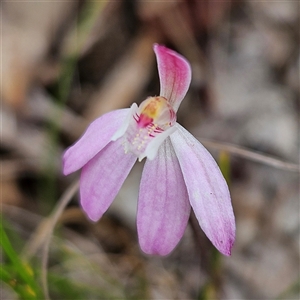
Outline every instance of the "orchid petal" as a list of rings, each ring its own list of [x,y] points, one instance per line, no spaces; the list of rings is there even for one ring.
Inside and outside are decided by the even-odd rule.
[[[138,107],[136,103],[133,103],[127,113],[127,115],[119,129],[117,130],[111,138],[112,141],[116,141],[119,138],[124,135],[129,126],[131,120],[136,113],[138,109]]]
[[[139,195],[137,218],[137,226],[140,246],[143,251],[148,254],[165,255],[169,254],[175,247],[183,235],[190,215],[190,206],[187,191],[178,160],[175,153],[169,138],[168,137],[161,146],[155,159],[151,161],[147,160],[145,164],[142,176]]]
[[[111,139],[114,134],[124,121],[130,109],[119,109],[105,114],[99,118],[92,122],[83,135],[79,140],[64,153],[63,160],[63,172],[65,176],[71,173],[76,171],[81,168],[100,151],[109,143]]]
[[[145,150],[139,157],[139,161],[143,161],[141,160],[145,157],[150,160],[153,160],[156,156],[160,146],[175,130],[176,132],[176,128],[177,127],[173,126],[171,127],[159,134],[154,138],[149,143]]]
[[[227,184],[216,162],[207,150],[203,147],[201,143],[179,124],[175,124],[178,129],[170,137],[179,161],[188,192],[191,205],[202,229],[217,249],[222,253],[230,256],[235,237],[235,225],[234,216]]]
[[[81,205],[91,220],[95,221],[99,220],[104,213],[108,208],[114,199],[133,166],[136,160],[136,156],[130,153],[125,154],[122,145],[122,138],[114,142],[111,142],[100,152],[85,165],[82,169],[80,180],[80,191]]]
[[[154,47],[154,51],[156,55],[161,88],[160,95],[166,98],[172,106],[175,112],[177,111],[179,106],[181,102],[185,96],[189,87],[191,80],[191,68],[189,62],[183,57],[177,53],[161,45],[155,44]]]

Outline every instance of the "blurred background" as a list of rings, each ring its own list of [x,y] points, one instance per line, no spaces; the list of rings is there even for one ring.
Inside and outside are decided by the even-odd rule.
[[[1,1],[1,144],[0,148],[1,170],[1,299],[67,299],[299,299],[300,276],[299,249],[299,148],[299,30],[300,4],[296,1],[256,1],[246,0],[232,1],[186,0],[150,1],[134,0],[104,1],[7,1]],[[184,237],[172,254],[167,257],[153,257],[143,254],[138,246],[135,221],[137,198],[143,163],[136,164],[112,206],[98,223],[91,223],[80,209],[77,192],[64,210],[54,209],[65,200],[65,192],[75,192],[79,173],[64,177],[61,170],[61,159],[63,151],[78,139],[92,120],[109,111],[129,106],[159,93],[159,82],[155,58],[152,48],[153,43],[161,43],[179,52],[190,61],[193,73],[191,87],[178,112],[178,121],[198,138],[216,158],[229,184],[237,223],[237,236],[231,257],[225,257],[217,253],[199,228],[192,215]],[[235,146],[248,148],[249,152],[242,152]],[[258,151],[261,155],[258,161],[254,156]]]

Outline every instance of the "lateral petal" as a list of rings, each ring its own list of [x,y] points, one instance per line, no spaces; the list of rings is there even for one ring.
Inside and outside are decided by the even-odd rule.
[[[71,173],[76,171],[81,168],[100,151],[109,143],[111,139],[114,134],[120,127],[124,121],[130,109],[121,109],[119,110],[111,111],[98,118],[90,124],[86,131],[78,141],[72,146],[66,150],[63,156],[63,172],[65,176]]]
[[[169,138],[168,137],[158,150],[158,153],[154,160],[146,160],[142,176],[139,195],[137,218],[137,227],[140,245],[142,250],[147,254],[166,255],[172,251],[178,243],[183,235],[190,215],[190,206],[187,191],[179,163]]]
[[[189,63],[184,57],[173,51],[163,46],[154,43],[154,51],[156,55],[158,67],[159,76],[160,80],[160,95],[166,98],[172,106],[175,112],[177,111],[179,106],[181,102],[185,96],[189,87],[191,80],[191,68]]]
[[[81,204],[83,209],[91,220],[98,221],[108,208],[116,196],[138,157],[130,153],[125,154],[122,144],[122,138],[114,142],[111,142],[100,152],[86,164],[82,169],[80,180],[80,190]]]
[[[217,249],[222,253],[229,256],[235,239],[235,221],[229,192],[227,184],[217,164],[211,155],[198,140],[193,137],[189,132],[180,125],[176,123],[177,129],[170,137],[179,161],[187,188],[191,205],[202,229]]]
[[[139,161],[140,161],[145,157],[150,160],[153,160],[156,156],[160,146],[176,129],[176,128],[177,127],[173,126],[159,134],[154,138],[150,141],[145,150],[139,157]]]

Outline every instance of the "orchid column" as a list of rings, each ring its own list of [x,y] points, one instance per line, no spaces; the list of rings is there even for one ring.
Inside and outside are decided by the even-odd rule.
[[[82,208],[91,220],[98,221],[111,204],[136,161],[146,158],[140,186],[137,213],[137,225],[140,247],[147,254],[167,255],[173,250],[180,240],[184,233],[192,207],[202,229],[217,249],[225,255],[230,255],[235,237],[235,224],[229,191],[225,180],[222,175],[216,162],[202,144],[180,125],[176,121],[176,113],[187,91],[191,81],[191,69],[187,60],[175,52],[163,46],[155,44],[154,50],[157,60],[161,88],[160,96],[148,98],[138,106],[134,103],[130,109],[122,109],[110,112],[95,120],[80,139],[65,152],[63,159],[63,173],[67,175],[82,168],[80,180],[80,195]]]

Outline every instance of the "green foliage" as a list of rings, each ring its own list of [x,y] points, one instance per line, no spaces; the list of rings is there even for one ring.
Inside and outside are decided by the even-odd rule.
[[[10,241],[3,227],[3,222],[0,222],[0,237],[1,246],[3,253],[3,262],[1,268],[0,279],[7,284],[19,295],[21,299],[41,299],[41,290],[36,280],[35,273],[31,266],[25,261],[21,261],[19,254],[15,250]]]

